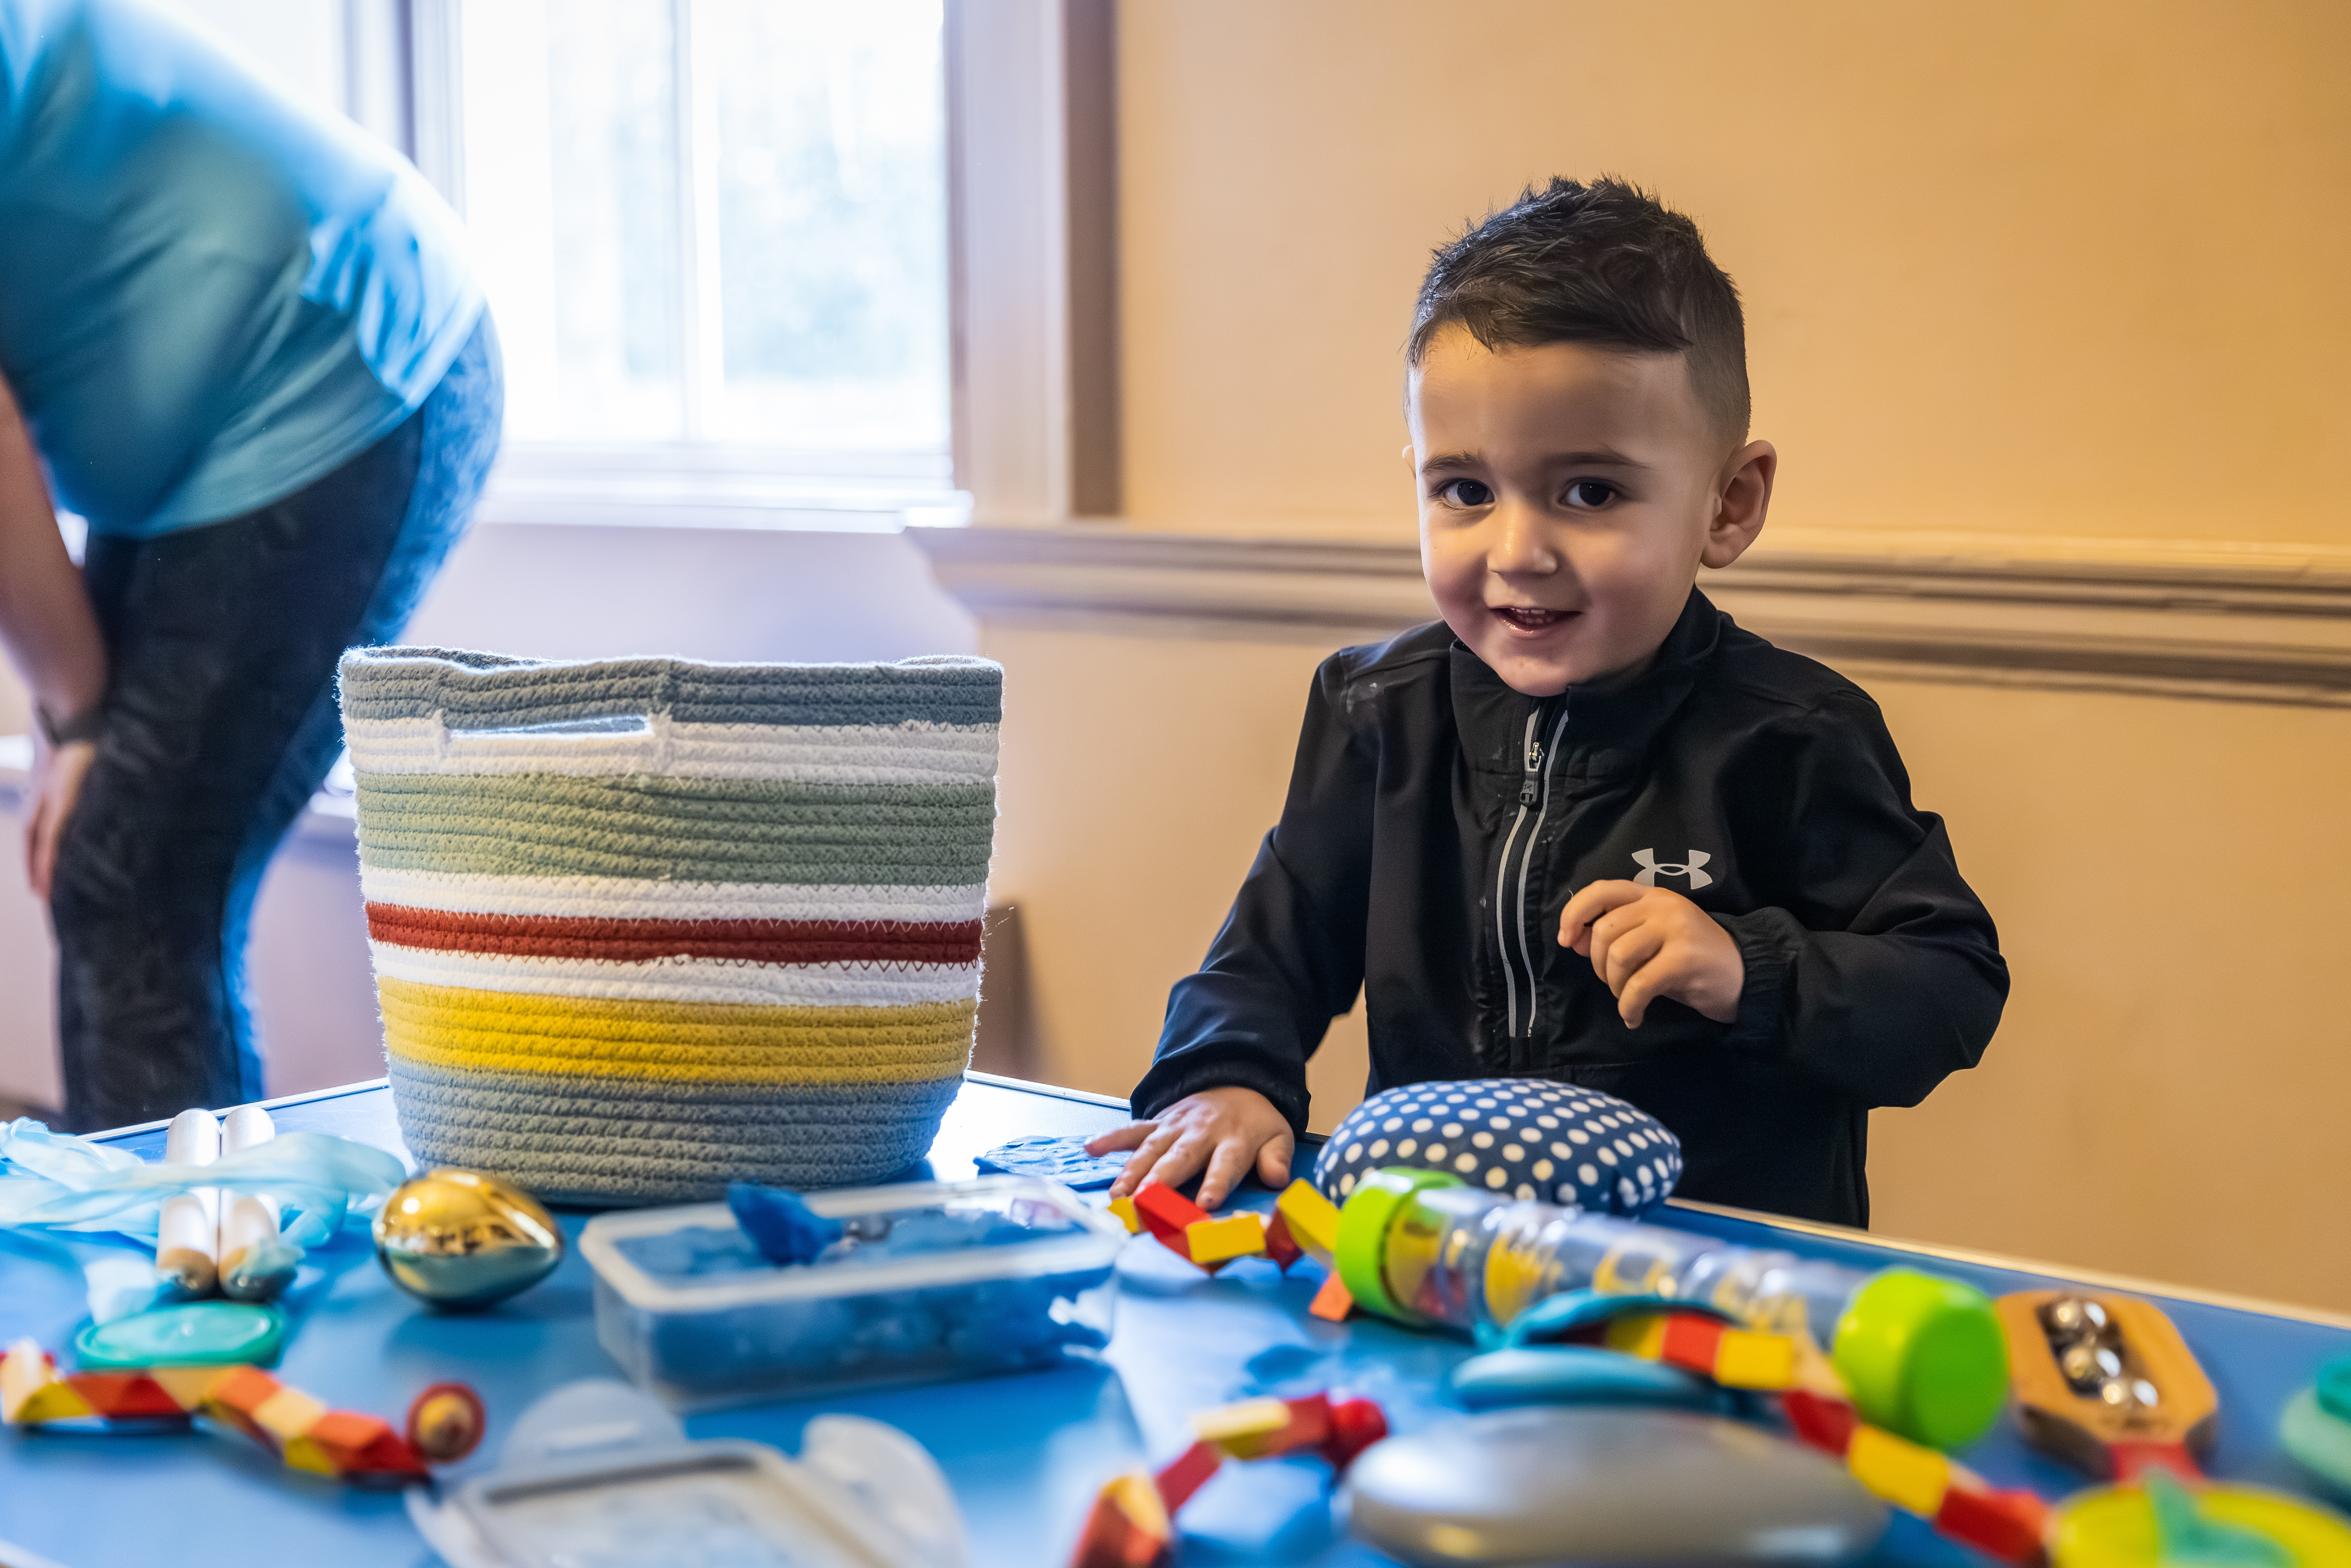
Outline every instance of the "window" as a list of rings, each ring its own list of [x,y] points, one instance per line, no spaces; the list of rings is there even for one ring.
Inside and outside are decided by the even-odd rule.
[[[465,214],[507,355],[509,470],[760,474],[868,480],[918,497],[951,485],[947,158],[941,0],[456,0],[444,10],[454,83],[442,179]]]

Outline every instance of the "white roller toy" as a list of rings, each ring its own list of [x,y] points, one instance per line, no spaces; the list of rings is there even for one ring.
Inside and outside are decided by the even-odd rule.
[[[221,1194],[217,1188],[202,1188],[173,1196],[163,1201],[159,1222],[156,1267],[165,1282],[192,1296],[210,1294],[218,1278]],[[166,1164],[207,1166],[217,1162],[223,1149],[220,1123],[206,1110],[193,1108],[183,1112],[171,1122],[166,1137]]]
[[[266,1191],[221,1194],[217,1255],[220,1291],[232,1299],[252,1301],[272,1300],[289,1284],[300,1254],[280,1239],[278,1200]],[[233,1108],[224,1119],[222,1130],[223,1155],[232,1155],[270,1141],[276,1136],[273,1119],[257,1104]]]

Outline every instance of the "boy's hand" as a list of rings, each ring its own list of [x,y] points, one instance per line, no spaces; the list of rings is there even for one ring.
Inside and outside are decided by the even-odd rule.
[[[1202,1091],[1172,1103],[1153,1120],[1138,1121],[1090,1141],[1085,1147],[1090,1155],[1133,1149],[1134,1155],[1109,1192],[1113,1197],[1127,1197],[1150,1179],[1176,1187],[1206,1167],[1196,1202],[1213,1212],[1254,1165],[1261,1181],[1278,1191],[1288,1184],[1295,1140],[1286,1119],[1267,1098],[1252,1089],[1234,1086]]]
[[[1735,1020],[1745,972],[1736,942],[1723,927],[1681,894],[1623,880],[1596,882],[1577,892],[1563,909],[1559,942],[1590,958],[1595,972],[1619,1001],[1620,1015],[1628,1029],[1638,1029],[1651,1002],[1661,997],[1678,1000],[1716,1023]]]

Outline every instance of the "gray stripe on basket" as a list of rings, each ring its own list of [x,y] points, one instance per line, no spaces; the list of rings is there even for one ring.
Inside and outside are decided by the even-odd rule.
[[[910,721],[989,726],[1001,722],[1001,668],[988,660],[952,655],[876,664],[716,664],[676,659],[638,659],[571,663],[526,660],[475,652],[420,647],[350,649],[340,664],[342,709],[348,717],[371,719],[442,716],[452,728],[471,729],[558,723],[586,718],[665,713],[681,723],[804,725],[893,725]]]
[[[758,1100],[756,1086],[666,1084],[616,1078],[598,1080],[518,1073],[453,1073],[392,1059],[390,1082],[404,1139],[419,1162],[482,1170],[514,1181],[540,1197],[559,1201],[683,1201],[720,1197],[730,1179],[807,1188],[874,1182],[899,1174],[925,1156],[940,1118],[961,1087],[961,1077],[906,1084],[805,1088],[782,1102]]]

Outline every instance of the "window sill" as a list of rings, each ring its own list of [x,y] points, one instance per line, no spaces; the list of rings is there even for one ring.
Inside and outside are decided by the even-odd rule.
[[[509,453],[495,469],[475,512],[479,520],[491,523],[710,529],[886,533],[914,527],[958,527],[968,521],[973,501],[944,477],[917,472],[825,474],[794,472],[715,454],[597,454],[525,448]]]
[[[893,534],[911,527],[960,527],[971,517],[971,495],[935,485],[832,485],[747,475],[654,475],[509,473],[493,474],[474,515],[482,522],[576,524],[627,529],[760,529],[822,534]]]

